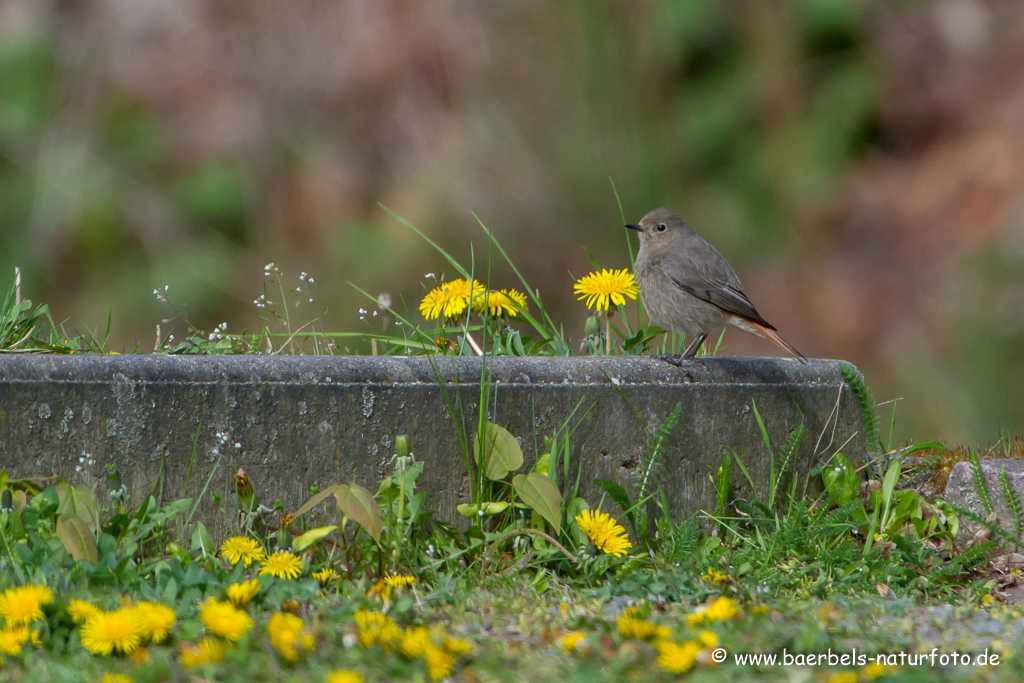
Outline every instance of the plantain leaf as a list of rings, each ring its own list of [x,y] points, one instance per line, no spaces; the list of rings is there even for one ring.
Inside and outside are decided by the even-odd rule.
[[[98,560],[98,553],[95,539],[83,520],[73,515],[63,515],[58,518],[56,525],[57,535],[67,552],[77,561],[86,561],[96,564]]]
[[[557,486],[544,474],[537,472],[532,472],[527,475],[515,475],[512,480],[513,488],[521,499],[548,522],[554,530],[559,530],[561,523],[561,514],[562,498]]]
[[[489,422],[484,424],[483,428],[474,441],[474,453],[477,464],[483,468],[485,476],[490,479],[497,480],[504,478],[510,471],[518,470],[523,464],[523,456],[522,451],[515,437],[507,429]]]
[[[295,551],[300,552],[320,541],[333,531],[337,529],[338,525],[331,525],[311,529],[302,534],[294,539],[292,544]]]
[[[203,523],[198,522],[190,540],[190,553],[194,554],[201,551],[205,554],[215,554],[207,529]]]
[[[350,485],[338,485],[334,492],[339,508],[345,516],[357,522],[379,543],[383,524],[382,514],[379,506],[370,492],[366,489],[356,484]]]
[[[292,517],[297,518],[306,512],[325,500],[336,491],[339,487],[345,485],[332,485],[314,495],[303,504],[299,509],[292,513]]]
[[[67,482],[62,482],[56,486],[59,501],[58,516],[74,516],[81,520],[92,534],[100,527],[99,511],[93,491],[84,485],[80,485],[72,488]]]

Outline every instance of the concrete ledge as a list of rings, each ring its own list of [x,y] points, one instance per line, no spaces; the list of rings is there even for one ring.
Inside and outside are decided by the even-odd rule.
[[[469,498],[465,458],[439,384],[443,382],[457,406],[455,418],[472,430],[476,422],[481,366],[480,358],[420,357],[219,357],[136,355],[0,355],[0,465],[15,478],[58,474],[75,483],[94,484],[105,501],[105,463],[115,462],[135,502],[158,482],[166,499],[199,495],[219,458],[220,462],[198,516],[214,531],[224,529],[224,517],[216,513],[212,493],[219,492],[228,511],[234,504],[231,469],[243,466],[264,504],[280,497],[289,511],[309,496],[309,486],[354,481],[373,489],[389,469],[395,435],[409,433],[416,457],[427,464],[420,482],[429,506],[445,521],[458,521],[455,506]],[[583,494],[594,505],[602,495],[591,483],[600,476],[629,485],[641,476],[652,435],[679,403],[683,406],[655,475],[682,516],[714,506],[714,488],[709,480],[728,451],[740,454],[755,480],[767,485],[769,462],[751,406],[754,400],[774,443],[780,447],[803,420],[806,431],[795,469],[799,474],[846,442],[843,451],[856,461],[864,454],[863,418],[855,396],[843,381],[836,361],[813,360],[805,365],[789,359],[724,358],[690,362],[680,369],[651,358],[499,358],[491,364],[496,413],[490,417],[520,438],[529,468],[545,441],[582,401],[572,439],[573,473],[581,465]],[[198,430],[195,463],[189,463]]]

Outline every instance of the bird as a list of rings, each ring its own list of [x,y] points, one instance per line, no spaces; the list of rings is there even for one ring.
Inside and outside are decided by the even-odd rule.
[[[635,263],[635,272],[645,309],[652,322],[667,330],[683,331],[694,338],[684,353],[673,362],[694,358],[708,335],[726,326],[731,326],[771,341],[802,362],[806,362],[806,357],[780,336],[774,327],[761,316],[742,289],[738,276],[722,255],[707,241],[695,233],[679,214],[669,208],[658,208],[649,212],[636,224],[624,225],[639,233],[640,246]]]

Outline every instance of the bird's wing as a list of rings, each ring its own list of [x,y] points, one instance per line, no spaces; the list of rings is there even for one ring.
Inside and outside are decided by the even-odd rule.
[[[709,251],[705,251],[699,261],[688,253],[681,255],[669,255],[661,261],[661,267],[672,282],[682,290],[699,299],[710,303],[720,308],[726,313],[738,315],[773,330],[773,326],[761,317],[752,303],[739,287],[739,280],[730,266],[713,247],[706,243]]]

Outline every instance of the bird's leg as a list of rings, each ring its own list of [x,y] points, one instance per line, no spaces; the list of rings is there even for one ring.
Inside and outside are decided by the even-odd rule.
[[[681,358],[684,359],[691,359],[695,357],[708,334],[702,334],[697,337],[694,340],[688,347]]]
[[[660,355],[654,357],[671,364],[677,367],[681,367],[682,361],[695,359],[696,355],[707,336],[706,334],[702,334],[693,340],[682,355]]]

